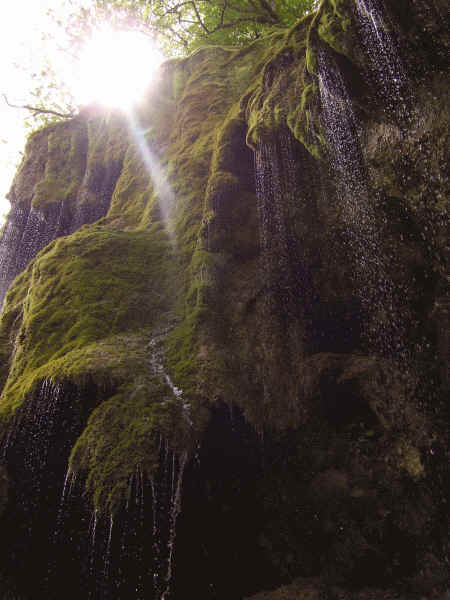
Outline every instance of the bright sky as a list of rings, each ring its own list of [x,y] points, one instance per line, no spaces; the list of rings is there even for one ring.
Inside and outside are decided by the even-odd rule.
[[[163,58],[152,46],[149,38],[141,35],[123,32],[114,34],[106,28],[88,43],[78,62],[71,62],[67,54],[57,50],[58,40],[54,38],[62,33],[47,12],[49,8],[64,21],[65,10],[73,10],[75,5],[88,0],[71,0],[71,7],[67,0],[15,0],[2,15],[0,22],[0,93],[7,95],[9,102],[14,104],[33,103],[26,95],[33,87],[32,73],[42,71],[45,56],[51,57],[53,70],[67,82],[78,103],[83,104],[93,101],[129,109],[133,101],[142,95]],[[9,189],[16,169],[21,159],[27,133],[23,123],[26,111],[8,107],[0,96],[0,226],[10,207],[5,197]]]
[[[60,9],[64,0],[16,0],[8,5],[8,9],[3,12],[0,22],[0,92],[7,95],[9,101],[13,103],[19,103],[24,100],[24,95],[31,87],[30,74],[33,68],[38,69],[43,55],[46,50],[46,44],[41,38],[43,30],[47,32],[52,23],[46,13],[49,8]],[[9,204],[4,197],[9,189],[15,169],[21,158],[20,152],[23,151],[26,133],[23,123],[24,111],[8,107],[1,96],[0,101],[0,221],[9,208]],[[27,71],[22,70],[21,66],[26,67]]]

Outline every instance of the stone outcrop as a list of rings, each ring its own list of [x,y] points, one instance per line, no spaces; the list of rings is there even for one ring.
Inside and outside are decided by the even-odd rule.
[[[128,132],[122,118],[111,116],[106,124],[104,116],[95,109],[86,110],[78,117],[69,122],[44,128],[31,136],[26,149],[24,159],[17,173],[8,196],[12,206],[5,225],[0,245],[0,303],[3,303],[4,297],[12,281],[47,244],[59,237],[72,233],[83,225],[96,221],[107,213],[115,186],[122,167]]]
[[[448,435],[445,399],[448,386],[446,366],[448,310],[446,268],[447,133],[445,3],[329,0],[287,32],[276,32],[244,49],[208,48],[164,64],[158,84],[130,120],[94,111],[33,134],[11,191],[12,209],[1,243],[4,289],[18,273],[6,296],[0,324],[0,356],[2,456],[8,468],[8,504],[3,517],[0,566],[11,589],[27,598],[267,599],[271,598],[340,599],[442,598],[446,588],[446,534]],[[30,576],[22,582],[16,560],[19,555]]]

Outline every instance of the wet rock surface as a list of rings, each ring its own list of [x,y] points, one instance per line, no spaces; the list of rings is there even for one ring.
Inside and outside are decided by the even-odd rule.
[[[0,245],[4,291],[19,271],[6,299],[0,326],[2,456],[8,467],[8,486],[0,470],[0,507],[7,488],[9,503],[2,517],[1,566],[11,589],[32,600],[43,598],[251,600],[369,600],[444,599],[448,583],[447,492],[448,488],[447,251],[448,172],[446,162],[448,106],[445,100],[443,2],[324,1],[316,18],[308,18],[289,33],[257,43],[246,53],[215,47],[168,66],[147,111],[154,116],[134,127],[115,118],[85,113],[76,122],[35,134],[12,189],[13,208]]]

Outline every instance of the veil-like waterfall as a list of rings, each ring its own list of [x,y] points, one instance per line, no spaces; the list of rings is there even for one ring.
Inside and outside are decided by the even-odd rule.
[[[447,537],[441,526],[447,509],[448,457],[446,410],[448,293],[446,272],[448,111],[442,35],[444,1],[415,0],[397,5],[391,0],[324,0],[289,29],[259,35],[244,48],[201,47],[190,56],[169,61],[133,119],[83,112],[74,120],[34,133],[12,188],[12,209],[0,241],[0,349],[0,597],[28,600],[270,600],[278,598],[373,599],[441,598],[445,586]],[[68,140],[80,153],[67,154]]]

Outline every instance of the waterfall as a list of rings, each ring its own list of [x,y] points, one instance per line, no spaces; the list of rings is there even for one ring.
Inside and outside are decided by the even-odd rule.
[[[96,169],[89,168],[86,172],[75,202],[69,198],[42,208],[33,206],[31,202],[25,203],[20,203],[20,193],[18,199],[13,198],[11,211],[8,215],[0,241],[0,308],[11,283],[27,266],[37,253],[55,239],[72,233],[85,224],[92,223],[107,214],[116,182],[120,174],[121,162],[111,165],[107,168],[97,165]]]
[[[368,77],[373,79],[377,87],[377,93],[381,95],[385,109],[392,115],[396,116],[401,122],[409,119],[408,98],[412,92],[408,88],[408,79],[395,41],[391,32],[392,28],[385,11],[382,11],[378,0],[356,0],[356,9],[359,19],[361,43],[368,60]]]
[[[299,184],[297,171],[298,167],[294,152],[292,136],[288,132],[279,135],[277,140],[273,142],[261,142],[255,153],[255,169],[257,205],[260,225],[260,242],[264,273],[272,291],[277,297],[276,302],[282,305],[282,309],[292,316],[293,308],[296,303],[297,290],[295,272],[298,260],[293,244],[293,238],[289,223],[291,206],[297,204],[297,199]]]
[[[52,205],[43,209],[27,205],[13,205],[6,222],[0,241],[0,307],[13,279],[23,271],[40,250],[57,238],[72,233],[84,224],[93,222],[105,215],[108,209],[113,188],[113,184],[109,182],[109,186],[102,194],[101,203],[97,196],[95,203],[84,201],[85,190],[81,189],[79,202],[73,212],[66,202],[62,202],[58,205]],[[117,172],[114,182],[118,176]]]
[[[151,477],[147,475],[143,465],[137,464],[129,477],[126,501],[114,514],[101,515],[85,501],[85,479],[66,467],[69,452],[80,432],[85,421],[81,391],[45,378],[17,412],[2,442],[2,454],[9,464],[17,465],[17,476],[22,482],[24,493],[17,503],[18,521],[26,523],[29,540],[40,539],[37,533],[42,506],[49,497],[47,510],[53,514],[54,530],[48,536],[48,548],[41,550],[43,585],[52,594],[61,584],[57,576],[66,561],[73,566],[72,578],[79,581],[86,598],[101,599],[123,596],[142,600],[149,597],[159,600],[170,599],[175,560],[176,525],[182,502],[183,478],[187,461],[187,452],[177,450],[161,435],[159,465]],[[163,402],[175,402],[180,408],[180,417],[186,430],[191,427],[190,405],[182,397],[182,391],[174,385],[163,364],[163,347],[164,335],[153,338],[150,348],[149,364],[153,373],[167,388],[167,398]],[[62,430],[67,437],[62,448],[59,440]],[[60,490],[55,490],[54,480],[61,482]],[[72,422],[67,431],[67,418]]]
[[[168,543],[169,552],[167,562],[167,571],[165,579],[166,586],[161,596],[161,600],[165,600],[170,597],[171,586],[173,573],[173,563],[176,533],[176,524],[177,518],[181,510],[182,486],[184,472],[187,460],[187,453],[183,452],[177,459],[178,465],[176,477],[175,454],[172,469],[172,490],[170,502],[170,523]]]
[[[264,403],[262,409],[266,413],[278,410],[273,399],[281,395],[284,399],[284,407],[277,417],[281,420],[290,419],[296,420],[303,414],[298,399],[302,383],[293,373],[297,372],[295,364],[305,353],[306,334],[305,327],[307,320],[305,311],[310,300],[311,290],[309,261],[304,254],[306,245],[301,238],[306,234],[307,223],[313,210],[310,195],[310,184],[306,179],[303,169],[309,164],[309,155],[295,140],[290,132],[287,130],[279,133],[273,141],[260,143],[255,152],[255,180],[259,229],[261,278],[265,285],[263,305],[264,318],[260,333],[265,362],[261,363],[261,376]],[[273,373],[279,373],[277,385],[273,387]],[[265,419],[264,412],[259,417]]]
[[[344,80],[334,57],[320,52],[319,57],[319,86],[322,110],[321,117],[329,152],[329,158],[334,174],[337,194],[340,200],[341,220],[345,227],[347,248],[354,267],[354,278],[364,315],[365,328],[364,335],[370,351],[374,351],[382,355],[399,359],[406,358],[404,319],[396,303],[393,283],[388,274],[388,269],[383,256],[380,235],[380,227],[375,210],[377,198],[370,192],[360,146],[360,127]]]
[[[183,397],[183,391],[174,384],[170,376],[165,369],[163,360],[164,356],[164,343],[167,336],[167,332],[164,332],[153,337],[149,345],[150,357],[150,362],[153,373],[158,377],[162,379],[165,384],[169,387],[175,399],[181,402],[183,417],[188,426],[192,427],[191,408],[189,402],[185,401]]]
[[[255,153],[255,167],[256,189],[261,254],[262,278],[266,283],[266,290],[264,304],[264,309],[266,313],[263,330],[263,343],[266,356],[276,369],[284,360],[284,356],[273,356],[274,340],[278,337],[280,341],[287,329],[286,322],[291,311],[292,290],[291,285],[289,247],[279,161],[279,153],[276,144],[263,142],[258,147]],[[265,406],[271,404],[273,394],[267,382],[267,374],[263,373],[263,398]],[[273,323],[281,325],[277,328]]]
[[[27,205],[14,205],[8,216],[0,242],[0,306],[11,283],[18,274],[22,272],[39,251],[56,238],[69,233],[67,227],[68,209],[63,201],[60,205],[47,207],[42,209]]]
[[[63,399],[62,386],[54,383],[49,379],[43,379],[33,396],[25,401],[24,405],[18,409],[2,442],[2,455],[7,461],[10,451],[16,452],[19,446],[27,447],[24,453],[24,464],[29,473],[35,476],[35,484],[39,487],[39,473],[45,470],[52,437],[55,433],[56,422],[61,415],[61,400]]]
[[[166,600],[170,598],[174,569],[174,560],[177,518],[181,510],[183,479],[187,458],[187,452],[178,453],[170,448],[164,439],[160,449],[160,464],[155,474],[149,478],[139,464],[129,480],[128,500],[126,507],[120,510],[117,517],[102,517],[99,522],[96,510],[91,514],[87,533],[89,549],[88,555],[90,582],[89,590],[92,598],[109,598],[115,593],[141,600],[151,597],[155,600]],[[100,572],[102,579],[99,590],[97,578]],[[131,589],[133,595],[129,596]]]
[[[129,594],[131,589],[134,599],[141,600],[150,597],[156,600],[166,600],[170,598],[174,568],[177,519],[181,509],[183,478],[188,455],[171,447],[171,443],[160,434],[158,469],[149,477],[142,464],[137,464],[129,477],[125,504],[114,518],[114,528],[111,522],[102,517],[101,528],[103,533],[99,535],[96,517],[91,517],[88,533],[91,546],[89,557],[91,580],[90,586],[92,597],[110,598],[112,594]],[[183,399],[183,392],[173,382],[164,365],[164,347],[168,332],[164,330],[152,338],[148,347],[150,370],[157,379],[168,388],[167,397],[162,403],[175,402],[181,408],[180,414],[186,428],[192,427],[190,404]],[[96,591],[95,570],[102,573],[101,589]],[[104,557],[103,566],[100,562],[99,551],[102,544],[105,551],[100,554]],[[96,539],[105,539],[103,544]]]
[[[93,577],[94,573],[95,550],[98,519],[98,509],[93,509],[89,525],[89,541],[90,539],[89,548],[89,571],[90,577]]]
[[[110,570],[111,554],[111,546],[114,520],[112,515],[110,515],[109,520],[109,526],[107,540],[105,553],[104,558],[104,569],[103,574],[106,582],[108,582],[109,574]]]
[[[16,259],[23,233],[25,229],[29,213],[29,207],[19,205],[12,207],[5,223],[0,242],[0,307],[3,303],[3,300],[10,284],[16,274]]]
[[[287,130],[279,133],[274,141],[260,143],[255,152],[255,180],[259,226],[260,245],[264,278],[268,285],[269,298],[273,309],[277,308],[291,325],[294,319],[300,316],[298,312],[298,297],[308,293],[309,284],[305,281],[308,276],[305,270],[307,261],[303,253],[303,248],[297,239],[299,232],[293,228],[292,222],[301,215],[301,226],[305,226],[306,218],[311,216],[312,206],[309,198],[311,185],[305,176],[304,169],[310,166],[309,155],[303,147],[295,140],[290,132]],[[314,180],[314,174],[309,173],[309,177]]]
[[[37,565],[42,578],[41,582],[43,591],[54,589],[55,583],[60,586],[60,566],[67,558],[77,573],[73,577],[78,580],[81,569],[81,557],[84,522],[86,515],[85,503],[81,501],[84,481],[80,481],[76,473],[66,469],[70,451],[81,431],[86,419],[88,390],[83,393],[71,384],[55,382],[50,377],[41,381],[17,410],[2,441],[2,453],[13,481],[20,481],[20,491],[11,510],[11,518],[15,524],[15,530],[4,534],[10,536],[11,560],[20,551],[23,563]],[[15,547],[16,536],[26,546]],[[17,569],[12,561],[10,569]],[[61,488],[54,484],[61,481]]]
[[[269,288],[267,297],[271,310],[280,309],[288,317],[292,312],[292,307],[295,302],[295,282],[292,271],[292,265],[296,258],[292,256],[290,234],[288,228],[288,215],[287,208],[292,197],[295,193],[295,169],[290,138],[286,135],[280,137],[278,144],[274,142],[262,142],[255,152],[256,193],[260,228],[259,229],[263,271]]]
[[[151,355],[150,358],[153,372],[158,376],[162,377],[173,393],[176,398],[182,397],[182,390],[175,386],[172,380],[165,370],[163,363],[163,351],[162,344],[164,337],[160,336],[152,339],[149,346]]]
[[[68,466],[64,481],[57,516],[56,520],[56,524],[54,534],[54,541],[55,547],[59,542],[59,540],[63,526],[64,516],[66,508],[66,503],[69,501],[74,490],[77,479],[77,473],[73,472]]]
[[[152,577],[153,581],[154,597],[160,600],[167,600],[170,596],[173,575],[176,532],[176,521],[181,510],[183,478],[187,459],[187,452],[179,454],[169,448],[167,444],[163,443],[161,449],[161,455],[160,467],[157,477],[150,480],[153,518],[152,522],[153,544],[153,570]]]
[[[157,513],[157,505],[158,501],[157,492],[157,487],[153,478],[150,479],[152,506],[152,546],[154,561],[153,571],[152,576],[153,588],[156,589],[158,584],[158,574],[161,568],[160,561],[160,552],[159,539],[160,541]]]

